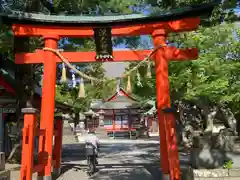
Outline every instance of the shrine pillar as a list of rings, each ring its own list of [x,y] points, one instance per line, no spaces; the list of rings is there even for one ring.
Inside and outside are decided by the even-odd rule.
[[[156,86],[157,106],[157,114],[159,125],[160,146],[161,167],[164,174],[169,174],[169,166],[167,150],[166,134],[165,129],[165,123],[162,114],[161,110],[165,107],[169,106],[170,99],[169,96],[168,72],[168,62],[164,57],[162,53],[161,53],[164,47],[163,47],[156,51],[155,56],[155,61],[156,81]],[[166,45],[166,43],[167,33],[163,30],[155,30],[152,35],[154,46],[154,47],[158,47],[160,45]]]
[[[180,179],[179,175],[179,171],[178,150],[173,152],[170,150],[172,145],[172,141],[170,135],[175,134],[169,132],[176,132],[175,127],[172,125],[175,123],[171,116],[163,112],[163,110],[170,107],[169,83],[168,74],[168,60],[165,56],[165,49],[167,34],[166,30],[162,29],[158,29],[153,32],[152,35],[154,47],[159,47],[160,44],[164,46],[156,51],[155,56],[156,83],[157,107],[157,113],[159,129],[160,143],[160,149],[161,165],[162,171],[164,175],[164,179],[178,180]],[[174,155],[173,159],[170,157]]]
[[[44,134],[39,136],[39,155],[38,160],[39,164],[40,164],[44,165],[44,169],[38,174],[38,179],[50,180],[52,179],[51,175],[52,171],[53,149],[54,122],[55,99],[55,95],[56,73],[56,55],[51,52],[46,51],[44,57],[44,67],[43,78],[42,95],[41,110],[41,114],[40,129],[45,132]],[[45,47],[56,49],[58,48],[58,41],[59,37],[54,35],[45,35],[44,37],[45,43]]]
[[[58,117],[55,117],[56,122],[55,127],[55,131],[56,133],[54,138],[55,138],[54,142],[53,157],[54,162],[55,160],[53,172],[57,177],[60,175],[61,171],[61,164],[62,148],[62,144],[63,128],[63,118],[60,116],[56,116]]]
[[[33,108],[24,108],[23,107],[22,112],[24,115],[24,125],[22,131],[22,148],[21,167],[21,179],[26,180],[32,180],[32,176],[34,169],[33,171],[34,165],[34,139],[36,134],[37,116],[37,110]]]

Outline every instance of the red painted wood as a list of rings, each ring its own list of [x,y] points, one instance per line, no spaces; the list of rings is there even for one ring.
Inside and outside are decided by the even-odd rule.
[[[128,26],[122,26],[124,27],[116,26],[112,27],[112,35],[115,36],[135,36],[151,34],[154,30],[155,29],[165,29],[169,32],[176,32],[189,31],[197,29],[200,23],[200,18],[196,17],[197,18],[188,18],[174,21],[154,23],[155,24],[148,24]],[[26,37],[35,36],[45,36],[49,34],[53,35],[57,35],[61,37],[91,37],[93,36],[93,32],[92,27],[71,27],[51,26],[47,26],[31,25],[15,24],[11,26],[15,36],[28,36]]]
[[[178,49],[175,47],[168,46],[170,47],[165,48],[162,50],[165,55],[166,59],[171,60],[182,61],[189,60],[193,60],[198,58],[198,51],[196,48],[182,49]],[[152,50],[139,50],[133,51],[129,50],[125,50],[123,51],[114,51],[113,54],[114,58],[113,60],[114,62],[133,61],[141,61],[147,56],[148,56],[151,51]],[[15,63],[18,64],[33,64],[44,63],[44,58],[45,52],[41,50],[39,50],[34,53],[20,53],[15,55]],[[96,52],[63,52],[61,53],[69,62],[74,63],[87,63],[96,62],[95,55],[96,57]],[[63,62],[56,55],[56,59],[57,63]]]
[[[53,152],[54,159],[55,161],[54,168],[59,169],[60,169],[61,165],[61,161],[62,149],[62,144],[63,128],[63,120],[61,119],[56,119],[56,124],[55,128],[57,132],[57,134],[55,136],[55,140]]]
[[[134,101],[137,101],[129,95],[122,89],[120,87],[120,89],[119,93],[125,96]],[[115,94],[106,100],[106,102],[108,102],[115,99],[117,97],[118,93],[117,91]]]
[[[169,85],[168,72],[168,60],[163,52],[165,48],[161,48],[163,49],[157,51],[155,55],[156,82],[157,106],[158,111],[157,112],[159,124],[160,142],[160,150],[162,170],[165,175],[170,175],[171,180],[180,180],[180,167],[178,153],[178,148],[172,148],[175,146],[177,147],[176,141],[172,141],[176,138],[176,130],[174,124],[175,123],[174,118],[170,115],[163,114],[162,109],[170,107]],[[167,35],[164,30],[156,30],[153,35],[153,41],[155,47],[161,44],[165,44]]]
[[[168,82],[165,82],[167,80],[168,81],[168,77],[165,71],[168,69],[168,63],[161,52],[157,50],[155,57],[156,80],[156,87],[157,103],[157,107],[158,111],[157,112],[159,124],[160,142],[160,147],[161,165],[163,173],[164,174],[169,174],[169,168],[167,144],[166,140],[165,123],[163,119],[161,114],[161,110],[164,106],[168,106],[169,105],[169,101],[167,100],[163,100],[169,97],[168,93],[168,89],[167,91],[164,89],[168,88]],[[160,44],[165,44],[167,38],[159,36],[157,37],[153,37],[153,41],[155,46],[157,46]]]
[[[32,180],[32,175],[34,172],[34,153],[33,155],[34,149],[34,142],[36,123],[37,123],[36,114],[24,114],[24,123],[23,132],[22,151],[21,170],[21,180]]]
[[[56,59],[55,55],[50,52],[46,52],[44,56],[45,61],[44,62],[43,84],[42,91],[41,114],[40,129],[41,129],[45,130],[46,134],[43,136],[39,136],[39,164],[45,164],[44,169],[44,170],[39,173],[42,176],[51,177],[52,170],[53,146],[54,125],[54,121],[55,99],[55,95],[56,73],[56,63],[55,59]],[[54,36],[53,37],[49,37],[45,39],[45,47],[53,48],[57,48],[58,44],[58,37]]]
[[[16,95],[16,91],[3,79],[0,75],[0,85],[4,87],[7,91],[8,92],[14,94],[12,95]]]

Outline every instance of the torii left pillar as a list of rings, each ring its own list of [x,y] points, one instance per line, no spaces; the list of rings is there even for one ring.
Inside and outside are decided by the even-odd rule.
[[[39,155],[38,160],[39,164],[43,164],[45,166],[44,167],[40,173],[39,171],[38,178],[40,180],[51,180],[52,178],[52,171],[53,149],[53,145],[54,125],[54,121],[55,99],[55,95],[56,73],[56,57],[53,53],[49,52],[45,52],[43,66],[44,64],[43,80],[42,95],[41,110],[41,114],[40,129],[46,132],[45,133],[45,134],[39,136]],[[45,43],[45,47],[56,49],[58,48],[58,43],[59,37],[55,35],[45,35],[44,37]]]

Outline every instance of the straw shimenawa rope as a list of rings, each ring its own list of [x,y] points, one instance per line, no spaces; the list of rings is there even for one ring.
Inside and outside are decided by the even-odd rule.
[[[71,69],[77,74],[83,78],[93,81],[100,82],[114,81],[118,79],[120,79],[119,78],[105,79],[100,79],[87,75],[84,73],[80,71],[74,66],[61,54],[59,50],[51,48],[46,47],[42,49],[45,51],[49,51],[57,55],[60,59],[67,67]],[[120,78],[123,78],[127,77],[129,75],[134,71],[136,70],[143,64],[150,60],[151,56],[156,53],[157,50],[163,47],[165,47],[168,45],[164,44],[162,45],[160,45],[152,50],[144,59],[145,60],[140,61],[140,63],[133,68],[123,74]]]

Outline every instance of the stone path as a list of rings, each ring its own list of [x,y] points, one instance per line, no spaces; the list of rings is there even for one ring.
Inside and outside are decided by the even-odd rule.
[[[126,140],[122,139],[116,140],[106,138],[100,139],[101,145],[100,151],[100,156],[98,159],[99,163],[98,167],[99,171],[92,177],[88,177],[86,174],[87,169],[84,152],[84,146],[83,142],[84,138],[78,143],[72,141],[70,137],[66,138],[65,136],[63,151],[62,173],[58,180],[89,180],[87,179],[96,180],[151,180],[157,180],[161,179],[161,173],[159,169],[159,154],[159,137],[152,138],[151,140]],[[64,135],[71,134],[66,127]],[[184,156],[182,156],[182,162],[187,160],[187,158],[184,160]],[[71,141],[71,144],[68,142]]]
[[[63,142],[62,173],[58,180],[73,180],[104,179],[108,180],[135,179],[141,180],[142,179],[146,180],[151,179],[155,176],[158,179],[156,175],[158,174],[159,150],[158,146],[159,146],[158,138],[154,139],[151,144],[145,140],[126,140],[122,139],[118,140],[113,140],[106,138],[100,138],[101,146],[101,151],[99,159],[98,158],[99,164],[99,172],[92,177],[91,178],[86,175],[87,168],[85,159],[84,148],[84,137],[78,138],[78,144],[73,137],[68,125],[66,123],[64,126],[64,137]],[[148,169],[155,169],[155,175],[152,175],[153,172],[148,172],[154,170],[146,170]]]
[[[64,136],[63,137],[63,144],[62,159],[64,166],[63,164],[62,170],[62,174],[56,179],[59,180],[70,180],[81,179],[83,178],[88,179],[88,177],[86,173],[82,170],[80,170],[72,165],[67,165],[67,163],[75,162],[77,160],[83,160],[85,159],[84,152],[84,145],[79,143],[73,134],[71,130],[71,128],[67,122],[65,122],[63,128],[64,128],[63,131]]]
[[[77,179],[86,180],[90,179],[93,180],[155,180],[161,180],[161,173],[159,167],[159,146],[156,144],[152,144],[148,143],[144,144],[124,144],[117,143],[113,144],[101,144],[101,150],[99,160],[98,158],[99,163],[98,167],[99,171],[92,177],[87,177],[85,173],[87,169],[86,162],[83,157],[80,156],[81,152],[79,150],[79,156],[75,156],[78,154],[73,150],[74,157],[71,156],[63,158],[64,160],[62,164],[63,169],[63,174],[60,180],[79,180]],[[184,166],[188,161],[188,157],[184,154],[181,154],[181,162]],[[74,148],[80,148],[84,144],[79,144]]]
[[[107,142],[102,140],[98,167],[99,171],[92,177],[88,177],[86,173],[87,168],[85,159],[84,148],[84,144],[76,141],[75,137],[72,133],[68,123],[64,123],[63,149],[62,156],[62,174],[56,179],[59,180],[124,180],[158,180],[162,179],[161,174],[159,167],[159,144],[156,137],[153,142],[145,140],[138,141],[134,140],[114,140]],[[19,168],[18,170],[12,171],[12,175],[11,180],[19,180],[20,178]],[[181,156],[181,161],[184,165],[188,160],[188,157],[183,154]],[[32,179],[35,180],[36,176]]]

